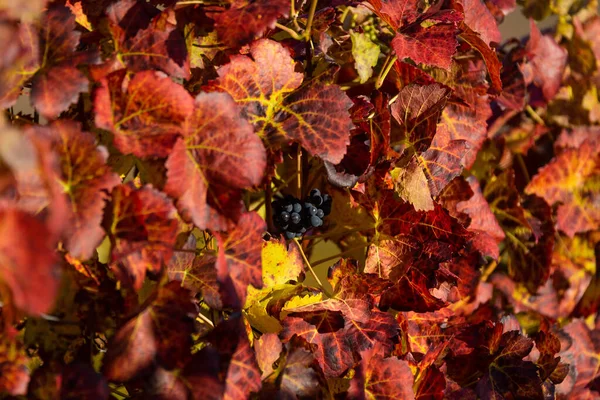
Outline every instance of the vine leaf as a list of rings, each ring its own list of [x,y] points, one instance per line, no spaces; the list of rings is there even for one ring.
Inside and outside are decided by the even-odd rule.
[[[107,193],[120,183],[119,177],[113,173],[106,163],[108,156],[105,148],[96,146],[95,139],[90,133],[82,132],[79,124],[74,122],[61,120],[53,123],[46,127],[36,126],[27,132],[37,140],[47,140],[51,149],[56,153],[59,163],[59,169],[58,180],[69,201],[67,212],[64,235],[66,241],[65,246],[74,258],[89,259],[105,234],[104,230],[100,226],[102,219]]]
[[[231,62],[218,69],[219,78],[211,83],[209,89],[228,92],[241,107],[243,116],[254,125],[258,135],[272,143],[276,143],[282,139],[298,141],[308,152],[334,164],[339,163],[342,159],[349,141],[349,133],[352,123],[348,110],[352,105],[351,101],[338,86],[312,81],[297,90],[302,82],[303,74],[294,71],[294,62],[288,50],[278,43],[267,39],[262,39],[250,44],[250,57],[243,55],[237,55],[231,58]]]
[[[373,75],[373,68],[377,64],[380,52],[380,48],[377,44],[373,43],[367,35],[363,33],[358,33],[351,31],[350,33],[352,44],[352,54],[355,61],[355,68],[357,71],[360,79],[360,83],[364,83]]]
[[[121,152],[125,154],[133,154],[139,157],[165,157],[169,155],[177,139],[178,135],[182,133],[182,124],[192,113],[194,109],[193,99],[185,89],[165,75],[154,71],[146,71],[135,74],[132,78],[126,77],[126,70],[121,70],[112,73],[100,81],[100,87],[96,90],[94,102],[95,112],[95,123],[100,128],[108,130],[114,133],[114,145]]]
[[[77,64],[93,64],[99,61],[99,55],[97,51],[76,52],[81,33],[75,30],[76,25],[75,17],[67,7],[56,4],[50,6],[44,15],[40,24],[39,33],[39,41],[40,61],[39,68],[32,80],[31,101],[34,107],[46,118],[55,118],[78,100],[79,94],[87,91],[89,87],[88,79],[85,74],[77,69]]]
[[[568,54],[566,50],[557,44],[553,38],[549,35],[542,35],[539,29],[532,18],[530,24],[531,33],[530,38],[526,46],[526,50],[529,62],[522,67],[526,82],[533,82],[542,89],[544,97],[549,101],[553,99],[560,87],[564,70],[567,64]]]
[[[225,44],[231,48],[238,48],[249,43],[263,35],[268,28],[274,28],[276,22],[279,17],[288,15],[289,9],[289,2],[285,0],[261,0],[257,1],[241,0],[234,0],[227,11],[207,14],[215,20],[215,26],[218,36]]]
[[[32,215],[15,207],[1,205],[0,210],[0,275],[3,282],[10,289],[12,296],[12,302],[20,309],[29,314],[36,315],[48,312],[52,309],[59,285],[59,271],[56,267],[56,257],[53,250],[54,242],[54,237],[46,226]]]
[[[156,362],[163,367],[170,369],[184,366],[189,356],[189,349],[192,344],[192,333],[197,310],[188,290],[179,286],[178,282],[171,282],[159,289],[153,302],[144,310],[121,326],[113,338],[103,363],[103,373],[107,379],[121,382],[129,380],[137,376]]]
[[[537,290],[549,277],[554,243],[554,231],[551,209],[543,199],[533,195],[521,199],[514,185],[514,174],[513,170],[507,170],[493,180],[485,189],[487,201],[499,205],[491,208],[508,238],[505,243],[507,249],[506,260],[509,270],[509,275],[517,281],[524,284],[531,294],[535,294]]]
[[[394,357],[385,358],[378,354],[378,346],[374,348],[366,350],[361,353],[362,360],[356,374],[350,383],[349,396],[354,399],[383,398],[392,398],[402,400],[414,399],[415,395],[413,391],[412,384],[414,378],[408,362]]]
[[[462,4],[464,13],[464,23],[480,36],[481,40],[488,46],[493,43],[500,44],[502,38],[496,21],[486,5],[482,0],[462,0]]]
[[[480,378],[475,388],[476,392],[481,396],[504,396],[510,393],[515,396],[542,399],[542,382],[537,372],[537,367],[533,362],[525,360],[533,348],[533,340],[522,336],[519,331],[513,331],[503,332],[503,325],[498,323],[495,325],[483,323],[472,327],[457,337],[465,341],[472,350],[467,354],[451,354],[446,360],[448,367],[448,376],[453,380],[464,386],[467,380],[471,380],[475,377]],[[473,335],[478,335],[475,339]]]
[[[261,373],[257,363],[255,354],[250,345],[244,322],[241,318],[237,317],[222,322],[208,335],[207,340],[216,348],[219,353],[221,364],[221,376],[225,376],[225,388],[222,398],[227,400],[248,399],[252,392],[258,392],[262,386],[261,377]]]
[[[525,189],[527,193],[535,194],[542,197],[551,205],[559,203],[557,214],[557,227],[571,237],[578,233],[594,230],[600,221],[600,211],[597,205],[600,200],[600,192],[594,182],[598,182],[600,178],[600,141],[594,138],[595,132],[589,132],[584,140],[580,139],[569,144],[569,135],[566,131],[559,138],[558,145],[563,141],[567,144],[557,156],[545,166],[540,169]]]
[[[379,308],[383,310],[390,308],[400,311],[406,311],[425,312],[434,311],[446,306],[445,302],[433,296],[428,289],[426,278],[422,273],[412,268],[407,275],[403,276],[391,287],[383,293],[380,301]]]
[[[303,274],[304,266],[302,258],[296,246],[291,244],[288,245],[284,240],[272,240],[263,242],[262,251],[262,274],[264,286],[268,288],[272,287],[292,281],[298,281]]]
[[[196,241],[192,234],[183,249],[184,251],[176,251],[167,266],[167,272],[170,279],[180,281],[182,286],[188,289],[194,293],[201,293],[203,297],[203,301],[211,307],[218,309],[222,309],[223,305],[219,291],[215,266],[216,260],[216,255],[208,252],[200,256],[193,253],[196,248]]]
[[[240,216],[242,208],[239,190],[259,184],[262,180],[266,165],[266,152],[260,139],[253,133],[252,126],[240,116],[236,105],[228,94],[222,93],[201,93],[196,99],[193,112],[183,125],[182,138],[178,139],[166,163],[168,171],[165,192],[178,199],[177,206],[183,216],[190,219],[201,229],[224,230],[231,228]]]
[[[248,285],[251,285],[259,289],[263,287],[262,268],[262,237],[266,229],[266,222],[257,214],[252,212],[243,214],[235,228],[228,232],[218,234],[217,239],[219,246],[216,266],[217,274],[217,281],[219,282],[224,303],[231,307],[241,309],[245,303]]]
[[[132,71],[159,70],[173,77],[184,79],[190,79],[190,63],[188,50],[184,36],[177,26],[175,11],[169,7],[160,13],[134,0],[122,0],[109,6],[106,10],[109,29],[116,44],[117,53],[114,60],[109,60],[107,64],[115,63],[118,68],[126,67]]]
[[[15,396],[26,395],[28,390],[28,386],[30,379],[30,375],[28,365],[30,361],[26,354],[25,346],[16,338],[11,339],[9,335],[3,334],[0,340],[0,392]]]
[[[475,176],[471,176],[466,179],[458,178],[453,180],[444,190],[440,195],[440,201],[453,217],[461,220],[461,214],[466,214],[470,219],[469,223],[465,221],[465,225],[469,231],[474,233],[471,242],[476,250],[482,254],[498,259],[499,255],[499,244],[504,240],[505,236],[504,232],[495,217],[482,193],[480,185]]]
[[[0,40],[5,46],[0,64],[0,108],[4,109],[13,106],[16,102],[21,92],[21,89],[28,79],[36,72],[39,67],[39,43],[38,38],[33,26],[28,24],[12,25],[14,24],[5,24],[0,31]]]
[[[112,246],[110,265],[120,279],[129,284],[136,290],[140,290],[147,272],[158,273],[169,260],[173,252],[177,230],[176,211],[171,202],[164,193],[160,192],[148,185],[138,189],[130,185],[121,184],[112,191],[112,201],[106,215],[104,223],[110,238]]]
[[[424,29],[421,25],[414,25],[409,30],[398,33],[392,41],[392,46],[399,59],[410,58],[415,62],[438,67],[449,70],[452,62],[452,57],[455,53],[458,45],[456,38],[458,30],[455,24],[451,23],[440,23]]]

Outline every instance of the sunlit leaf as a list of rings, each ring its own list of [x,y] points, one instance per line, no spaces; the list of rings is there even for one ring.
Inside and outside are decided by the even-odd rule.
[[[159,12],[155,9],[151,11],[141,3],[134,0],[122,0],[109,6],[106,10],[109,22],[109,28],[115,42],[115,48],[119,62],[131,70],[140,71],[158,69],[174,77],[186,79],[190,76],[190,67],[188,51],[183,33],[178,29],[174,10],[170,9]]]
[[[182,86],[177,84],[163,74],[152,71],[146,71],[135,74],[130,80],[126,75],[126,70],[120,70],[109,75],[100,82],[100,86],[95,93],[95,122],[98,127],[112,131],[114,135],[114,144],[117,149],[125,154],[131,153],[139,157],[165,157],[170,153],[177,139],[178,135],[182,133],[182,124],[192,113],[194,109],[193,99]]]
[[[182,133],[183,137],[177,140],[166,164],[168,170],[165,191],[178,199],[177,206],[184,217],[188,217],[201,229],[225,230],[232,226],[241,214],[239,190],[259,184],[262,179],[266,164],[266,153],[261,141],[252,131],[251,125],[241,118],[237,108],[229,95],[220,93],[202,93],[196,99],[192,115],[186,120]],[[234,193],[228,194],[227,189]]]
[[[60,162],[60,184],[69,199],[69,222],[65,233],[66,247],[73,257],[84,259],[90,258],[94,250],[100,242],[105,233],[100,225],[107,195],[120,181],[119,177],[111,171],[110,167],[106,163],[108,156],[105,148],[96,146],[94,137],[90,134],[82,131],[78,124],[67,121],[58,121],[47,127],[37,127],[30,130],[31,134],[39,140],[47,140],[50,144],[50,148],[56,152]]]
[[[247,288],[250,285],[260,289],[263,285],[262,270],[262,236],[267,227],[264,221],[257,213],[245,213],[240,219],[235,229],[217,236],[219,247],[216,266],[217,272],[217,280],[221,286],[225,304],[233,307],[240,308],[245,304]]]
[[[587,140],[573,147],[569,146],[536,174],[526,188],[526,192],[535,194],[542,197],[550,204],[560,203],[557,212],[557,227],[571,237],[578,233],[594,229],[600,221],[600,188],[597,183],[600,176],[600,141]]]
[[[229,93],[242,108],[242,114],[254,125],[258,135],[275,143],[282,138],[297,141],[311,153],[335,164],[341,161],[349,141],[349,131],[352,125],[348,110],[352,104],[349,98],[336,86],[313,81],[298,89],[302,81],[302,74],[294,72],[294,63],[287,50],[279,43],[264,39],[252,43],[250,49],[251,57],[238,55],[232,58],[230,63],[218,69],[219,78],[212,85],[215,89]]]
[[[362,360],[357,372],[351,383],[349,394],[353,399],[363,399],[392,398],[402,400],[407,400],[416,398],[412,388],[413,375],[411,370],[407,361],[399,359],[395,357],[385,358],[381,357],[374,349],[370,349],[361,353]]]
[[[104,221],[112,244],[111,261],[111,267],[123,281],[133,286],[136,290],[140,289],[147,272],[158,273],[169,260],[173,252],[177,227],[176,212],[171,202],[164,194],[149,186],[137,189],[130,185],[119,185],[112,192],[112,202],[108,208],[107,212],[108,220]]]

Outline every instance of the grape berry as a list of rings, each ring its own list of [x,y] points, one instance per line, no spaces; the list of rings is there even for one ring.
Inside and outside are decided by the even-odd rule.
[[[332,197],[327,194],[323,194],[317,189],[313,189],[303,202],[300,200],[290,195],[277,199],[272,203],[274,224],[284,235],[288,239],[292,239],[296,237],[301,237],[308,229],[317,228],[323,225],[323,218],[329,214],[331,210]]]

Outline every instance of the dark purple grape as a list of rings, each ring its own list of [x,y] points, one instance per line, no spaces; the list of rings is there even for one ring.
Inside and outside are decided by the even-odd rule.
[[[322,209],[318,209],[316,215],[317,216],[320,218],[323,218],[324,216],[324,211]]]
[[[321,194],[320,190],[316,188],[315,188],[310,191],[310,195],[311,197],[320,196]]]
[[[320,196],[313,196],[311,197],[311,201],[314,205],[318,207],[322,205],[323,204],[323,200],[322,196],[318,195]]]
[[[285,237],[290,240],[296,237],[296,233],[295,232],[287,231],[285,233]]]
[[[302,237],[303,233],[299,232],[298,232],[294,235],[297,237]]]
[[[301,220],[301,215],[296,212],[295,212],[291,214],[291,222],[294,224],[298,224]]]
[[[293,212],[298,213],[300,213],[302,210],[302,205],[299,203],[297,202],[293,204]]]
[[[282,222],[288,222],[290,220],[290,216],[289,212],[284,211],[282,212],[281,212],[280,216],[279,216]]]
[[[312,216],[316,214],[317,213],[317,209],[313,204],[309,203],[305,203],[305,206],[304,206],[308,214],[308,215]]]
[[[305,233],[307,229],[305,228],[307,227],[301,227],[299,231],[299,232],[303,234],[304,233]]]
[[[285,212],[291,213],[293,210],[293,205],[291,204],[286,204],[283,208]]]
[[[323,221],[318,216],[314,215],[310,218],[311,225],[314,227],[318,227],[322,225]]]

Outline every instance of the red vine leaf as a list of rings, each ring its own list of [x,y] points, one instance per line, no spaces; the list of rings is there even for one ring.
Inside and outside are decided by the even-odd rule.
[[[411,269],[408,274],[402,277],[390,288],[383,293],[381,299],[379,306],[383,311],[391,308],[400,311],[428,312],[437,310],[445,306],[445,302],[433,296],[428,289],[426,278],[423,274],[416,270]]]
[[[349,392],[349,396],[353,399],[390,398],[402,400],[411,400],[415,398],[412,385],[414,378],[408,362],[394,357],[384,358],[377,354],[377,348],[362,351],[361,355],[362,359],[360,366],[351,382]]]
[[[549,163],[538,171],[526,188],[526,192],[535,194],[542,197],[551,205],[559,203],[557,214],[557,227],[571,237],[578,233],[595,229],[600,220],[600,211],[597,205],[600,200],[600,192],[591,183],[600,178],[600,140],[594,140],[590,138],[572,147],[568,147]]]
[[[266,223],[257,213],[244,213],[235,228],[228,232],[217,235],[219,249],[216,266],[217,272],[217,279],[220,284],[224,303],[235,308],[242,308],[245,303],[248,284],[261,289],[263,285],[262,274],[262,236],[266,230]]]
[[[22,87],[31,76],[39,67],[39,49],[38,38],[31,25],[25,24],[20,25],[4,23],[0,28],[0,42],[4,44],[4,50],[0,62],[0,108],[8,108],[14,105],[21,93]]]
[[[56,259],[53,249],[53,235],[49,232],[48,228],[32,215],[20,210],[7,206],[0,206],[0,276],[3,283],[8,286],[12,295],[12,302],[19,308],[29,314],[36,315],[49,312],[53,305],[59,286],[59,272],[56,268]]]
[[[496,21],[494,17],[490,12],[483,0],[462,0],[462,4],[464,13],[464,23],[471,29],[478,34],[482,41],[488,46],[493,43],[500,44],[502,38]]]
[[[507,260],[509,275],[526,286],[531,294],[535,294],[537,290],[549,277],[554,243],[554,230],[551,215],[551,209],[543,199],[530,195],[521,200],[514,185],[514,174],[513,170],[507,170],[495,179],[486,188],[488,202],[497,204],[498,209],[491,208],[506,235]]]
[[[147,272],[156,273],[168,262],[173,252],[177,229],[176,211],[167,196],[148,185],[137,190],[131,185],[119,185],[112,191],[112,202],[109,207],[105,224],[112,244],[111,259],[111,268],[118,274],[119,278],[132,285],[136,290],[140,289]]]
[[[290,8],[289,2],[285,0],[261,0],[257,1],[239,0],[234,0],[228,10],[219,13],[209,14],[215,21],[215,26],[219,37],[225,44],[231,48],[238,48],[262,36],[267,28],[274,28],[277,19],[282,16],[287,16]]]
[[[435,25],[425,28],[419,24],[415,24],[406,31],[402,31],[396,35],[391,44],[395,52],[399,59],[410,58],[417,64],[421,63],[438,67],[449,70],[452,62],[452,57],[455,53],[458,45],[456,38],[459,29],[453,23],[437,23]]]
[[[195,249],[195,239],[193,248],[183,248],[187,251],[175,251],[174,255],[167,266],[167,271],[170,278],[171,279],[180,281],[182,286],[195,293],[201,293],[204,301],[211,307],[218,309],[222,309],[222,303],[219,291],[215,266],[216,260],[216,256],[209,253],[198,256],[193,253]]]
[[[277,335],[273,333],[265,333],[254,343],[254,347],[256,354],[256,360],[262,372],[262,380],[274,372],[273,365],[279,358],[283,349],[282,344]]]
[[[540,87],[546,100],[552,100],[560,88],[562,78],[567,62],[568,55],[566,50],[558,45],[552,37],[548,35],[542,35],[535,22],[531,18],[530,23],[531,35],[526,47],[527,54],[530,61],[524,68],[528,69],[528,74],[536,85]]]
[[[250,345],[244,324],[244,321],[240,318],[233,318],[222,322],[208,335],[207,339],[218,350],[221,360],[221,376],[225,376],[225,389],[222,398],[227,400],[248,399],[252,392],[256,392],[262,387],[261,378],[261,374],[256,359],[255,354]]]
[[[35,127],[28,132],[38,140],[48,140],[51,148],[58,155],[60,172],[58,178],[60,184],[67,196],[69,201],[66,229],[63,234],[66,241],[65,246],[74,258],[89,259],[105,234],[104,230],[100,227],[107,195],[120,181],[119,177],[115,174],[106,163],[108,156],[106,149],[102,147],[96,147],[95,138],[87,132],[82,132],[79,124],[69,121],[57,121],[46,127]]]
[[[197,310],[187,289],[181,288],[177,282],[172,282],[159,289],[156,299],[147,308],[124,324],[117,332],[112,340],[112,344],[103,361],[103,373],[109,380],[126,381],[138,375],[156,363],[170,369],[183,366],[189,355],[189,349],[192,344],[192,339],[191,335]]]
[[[486,137],[487,131],[487,121],[491,116],[491,110],[489,104],[489,96],[480,94],[475,88],[462,87],[457,91],[463,102],[453,102],[449,104],[442,113],[432,145],[434,147],[438,147],[451,146],[452,141],[464,145],[464,149],[461,153],[461,165],[468,169],[471,168],[480,149]]]
[[[108,7],[106,11],[109,22],[109,28],[118,49],[117,59],[122,61],[129,70],[138,71],[157,69],[177,78],[188,79],[190,75],[190,64],[187,46],[183,33],[178,28],[174,10],[169,8],[157,14],[156,9],[151,10],[135,0],[123,0]]]
[[[46,11],[40,26],[40,41],[39,45],[41,57],[38,71],[32,81],[31,102],[41,114],[48,118],[55,118],[78,100],[79,94],[87,91],[89,86],[88,79],[85,74],[77,69],[77,65],[81,63],[94,64],[99,56],[96,52],[76,52],[81,33],[75,30],[75,17],[67,7],[59,5],[53,5]]]
[[[152,71],[145,71],[134,75],[131,79],[127,77],[125,70],[120,70],[109,75],[100,81],[100,87],[96,90],[94,103],[95,111],[95,122],[98,127],[114,132],[114,145],[121,152],[125,154],[131,153],[139,157],[165,157],[169,155],[179,135],[182,131],[181,125],[192,114],[194,107],[193,99],[182,86],[174,82],[164,74]]]
[[[282,138],[297,141],[311,153],[335,164],[339,163],[342,159],[349,141],[349,132],[352,124],[348,109],[352,106],[352,102],[338,86],[313,81],[296,91],[302,82],[302,74],[294,72],[294,63],[287,50],[279,43],[264,39],[253,43],[250,48],[251,58],[247,56],[236,56],[231,58],[231,62],[218,70],[219,78],[212,83],[212,88],[229,93],[242,108],[242,113],[255,127],[259,136],[274,142]]]
[[[166,163],[168,171],[165,191],[174,197],[178,198],[177,205],[183,216],[189,218],[201,229],[225,230],[231,227],[240,216],[239,190],[257,185],[261,182],[266,167],[266,153],[261,141],[253,132],[250,124],[240,117],[237,107],[229,95],[221,93],[202,93],[196,99],[194,111],[183,126],[183,137],[178,140]],[[227,190],[234,192],[233,197],[227,198]],[[238,207],[232,206],[238,199]]]
[[[492,88],[492,93],[497,94],[501,93],[502,89],[501,71],[502,65],[495,51],[481,38],[467,26],[463,24],[461,24],[462,31],[459,37],[469,44],[474,49],[480,54],[487,67],[491,82]],[[481,0],[470,0],[470,1],[479,3]],[[484,10],[487,7],[483,6]]]

